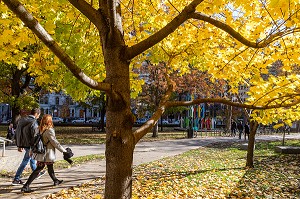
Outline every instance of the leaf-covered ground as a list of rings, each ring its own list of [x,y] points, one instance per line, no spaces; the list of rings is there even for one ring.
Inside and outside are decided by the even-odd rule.
[[[256,144],[255,159],[255,169],[245,168],[246,151],[239,150],[237,146],[233,145],[229,146],[220,144],[194,150],[185,153],[181,155],[167,158],[147,164],[137,166],[134,170],[133,191],[133,198],[139,199],[174,198],[245,198],[270,198],[275,199],[296,198],[300,198],[300,155],[286,155],[274,154],[273,149],[274,143]],[[64,190],[57,194],[49,196],[48,198],[103,198],[104,183],[105,179],[101,178],[82,185],[68,190]],[[296,141],[296,145],[299,145],[299,141]],[[289,144],[295,146],[295,142]]]

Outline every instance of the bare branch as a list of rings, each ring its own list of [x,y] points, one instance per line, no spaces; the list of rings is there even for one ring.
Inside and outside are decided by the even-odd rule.
[[[166,104],[169,99],[170,99],[171,95],[174,90],[175,83],[171,80],[166,71],[166,78],[168,86],[166,93],[163,97],[156,111],[150,119],[138,129],[134,132],[135,142],[136,143],[145,135],[148,133],[149,129],[151,129],[156,123],[164,112],[166,108]]]
[[[13,11],[24,23],[27,27],[33,31],[34,33],[59,59],[66,65],[76,78],[89,87],[94,89],[106,91],[108,94],[112,94],[111,87],[111,85],[107,83],[96,82],[85,74],[74,62],[61,48],[53,39],[51,36],[38,22],[24,7],[19,1],[15,0],[4,0],[3,2],[7,5],[9,9]]]
[[[204,21],[209,23],[215,26],[216,27],[221,29],[229,34],[237,40],[243,44],[250,47],[255,48],[263,48],[274,41],[282,37],[295,32],[297,32],[299,31],[298,27],[297,29],[293,29],[282,32],[280,32],[280,31],[269,36],[263,40],[262,40],[258,42],[254,42],[250,41],[244,37],[227,24],[215,19],[210,16],[197,12],[191,14],[191,18],[192,18]]]
[[[173,19],[173,20],[160,30],[146,39],[135,45],[128,48],[125,54],[125,60],[129,60],[133,58],[146,50],[150,48],[161,41],[166,37],[172,33],[183,23],[188,19],[189,19],[191,14],[194,13],[197,6],[205,0],[194,0],[194,1],[184,8],[180,14]]]

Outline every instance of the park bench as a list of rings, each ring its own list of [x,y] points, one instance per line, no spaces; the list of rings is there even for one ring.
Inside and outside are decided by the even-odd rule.
[[[240,150],[248,150],[248,143],[242,143],[240,146]],[[255,150],[255,146],[254,144],[254,148]]]
[[[99,131],[100,129],[100,125],[98,124],[92,124],[92,131]]]
[[[275,148],[275,152],[285,154],[300,154],[300,147],[286,146],[276,146]]]
[[[5,146],[6,142],[11,142],[11,143],[14,141],[1,137],[0,138],[0,144],[4,145],[3,146],[2,155],[3,158],[5,155]]]
[[[194,131],[195,136],[193,137],[197,137],[197,136],[199,133],[201,137],[202,136],[205,134],[207,137],[210,133],[211,136],[222,136],[223,129],[219,129],[215,128],[217,129],[199,129],[196,131]],[[187,132],[187,128],[175,127],[174,130],[177,131],[184,131],[185,133]]]
[[[215,129],[200,129],[199,128],[198,133],[200,133],[200,136],[203,136],[204,132],[205,133],[207,137],[209,133],[210,134],[212,135],[210,136],[222,136],[222,134],[223,130],[221,129],[217,129],[217,128]]]
[[[98,131],[102,132],[102,129],[100,125],[98,124],[92,124],[92,132]],[[104,130],[105,132],[105,129]]]

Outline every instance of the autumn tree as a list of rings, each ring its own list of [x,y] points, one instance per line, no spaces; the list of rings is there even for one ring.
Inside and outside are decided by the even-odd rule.
[[[6,103],[10,105],[12,114],[12,120],[15,124],[18,117],[19,118],[22,110],[29,110],[33,107],[37,107],[38,105],[39,96],[41,89],[56,90],[60,90],[60,81],[55,78],[54,65],[47,65],[47,52],[46,48],[39,44],[42,44],[34,34],[29,30],[24,28],[24,24],[14,15],[11,13],[7,13],[0,10],[1,17],[0,18],[0,31],[1,35],[0,40],[0,53],[1,57],[0,64],[1,81],[0,88],[0,98],[2,103]],[[42,69],[38,67],[43,66]]]
[[[225,81],[220,80],[213,82],[210,81],[210,76],[207,72],[203,72],[193,68],[190,64],[190,71],[182,75],[179,75],[179,71],[174,71],[169,74],[170,78],[175,82],[174,92],[170,99],[170,100],[174,100],[185,101],[186,95],[192,95],[196,98],[210,98],[219,97],[223,96],[225,85]],[[165,76],[166,70],[165,63],[161,62],[156,65],[151,64],[149,61],[144,61],[139,69],[134,69],[135,73],[140,74],[139,78],[143,79],[145,83],[142,87],[142,92],[135,100],[139,104],[143,104],[136,109],[142,109],[145,111],[141,111],[144,116],[146,111],[155,112],[161,100],[167,89],[167,84]],[[153,133],[152,137],[157,137],[158,122],[153,129]],[[178,108],[169,108],[166,112],[166,114],[178,110]]]
[[[107,99],[106,178],[105,198],[131,198],[133,152],[136,144],[153,126],[168,107],[177,106],[187,106],[200,103],[211,102],[223,103],[234,106],[258,110],[253,112],[253,117],[262,122],[268,122],[275,119],[272,114],[277,111],[297,110],[299,101],[299,77],[293,73],[287,76],[272,76],[265,80],[261,78],[261,74],[268,73],[269,65],[280,58],[284,64],[284,70],[290,71],[293,64],[298,58],[299,42],[297,14],[300,6],[297,1],[274,0],[266,1],[208,1],[199,0],[181,1],[122,1],[102,0],[88,2],[84,0],[68,0],[69,4],[63,1],[55,2],[33,1],[27,1],[25,7],[16,0],[3,0],[7,7],[15,13],[24,23],[58,58],[68,68],[71,73],[62,73],[64,78],[66,90],[84,99],[86,89],[106,91]],[[136,131],[131,130],[135,119],[131,111],[130,98],[136,87],[136,82],[131,81],[133,67],[145,60],[149,60],[154,64],[162,61],[166,63],[166,73],[167,89],[152,117]],[[199,71],[206,71],[212,75],[211,81],[222,79],[227,81],[230,86],[230,93],[237,93],[239,83],[247,83],[250,87],[249,100],[243,104],[232,102],[225,98],[201,98],[186,102],[170,101],[169,99],[174,90],[174,84],[168,75],[173,71],[177,71],[181,74],[188,73],[190,64]],[[55,58],[47,52],[46,58],[52,69],[56,71],[63,70]],[[45,65],[37,64],[35,70],[45,69]],[[1,5],[2,15],[10,15]],[[269,109],[261,115],[259,110]],[[34,60],[39,63],[39,58],[35,56]],[[78,80],[83,83],[78,85]],[[40,22],[34,16],[38,18]]]
[[[12,121],[15,125],[17,120],[20,116],[21,110],[26,109],[30,109],[39,105],[37,101],[40,88],[37,86],[32,86],[33,81],[34,83],[34,78],[28,73],[26,68],[19,69],[16,65],[3,62],[3,60],[0,64],[0,72],[1,76],[0,79],[1,83],[0,90],[0,95],[1,101],[10,105],[12,114]]]

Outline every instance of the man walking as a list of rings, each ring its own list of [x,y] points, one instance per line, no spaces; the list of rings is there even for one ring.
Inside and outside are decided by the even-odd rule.
[[[234,137],[235,137],[236,133],[237,124],[236,123],[233,119],[231,125],[231,136]]]
[[[245,123],[245,127],[244,125],[245,129],[244,127],[245,137],[244,135],[245,139],[246,141],[246,137],[247,135],[249,141],[250,129],[248,123]]]
[[[244,127],[243,126],[242,121],[240,121],[237,126],[237,128],[239,132],[239,139],[241,139]]]
[[[21,152],[25,149],[25,153],[22,161],[15,175],[12,185],[21,185],[24,183],[20,180],[20,176],[21,176],[23,171],[29,162],[30,162],[30,166],[33,172],[36,168],[36,161],[30,157],[29,150],[30,152],[30,146],[32,145],[32,141],[36,133],[38,133],[38,126],[37,119],[39,118],[40,114],[40,109],[38,108],[34,108],[33,110],[32,108],[30,115],[23,117],[19,119],[15,134],[16,144],[18,148],[18,151]],[[42,173],[41,171],[40,176],[44,174],[44,172]]]

